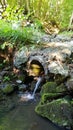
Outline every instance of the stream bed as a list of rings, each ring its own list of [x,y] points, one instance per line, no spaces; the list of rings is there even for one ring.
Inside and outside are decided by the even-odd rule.
[[[35,112],[35,106],[37,105],[38,101],[39,100],[34,101],[30,101],[26,102],[27,101],[21,101],[19,97],[17,97],[12,96],[9,100],[9,102],[12,102],[12,104],[9,103],[8,102],[5,104],[4,103],[0,104],[0,130],[66,130],[63,128],[61,128],[57,126],[50,121],[44,118],[43,118],[37,114]],[[6,105],[8,103],[8,107],[11,107],[9,108],[7,110]],[[13,100],[12,98],[12,97],[15,98]]]

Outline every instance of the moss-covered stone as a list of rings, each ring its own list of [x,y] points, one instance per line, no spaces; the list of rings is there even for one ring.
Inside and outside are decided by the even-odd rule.
[[[56,87],[56,92],[63,93],[64,92],[68,92],[67,88],[63,83],[61,84],[60,85]]]
[[[56,92],[55,89],[57,86],[58,85],[54,82],[47,82],[47,83],[43,85],[41,92],[41,96],[42,95],[45,93],[52,93]]]
[[[40,102],[36,108],[35,111],[40,115],[49,119],[53,122],[61,126],[66,126],[70,127],[71,125],[73,128],[72,114],[73,116],[73,105],[72,98],[69,97],[71,96],[66,96],[68,91],[66,87],[63,83],[57,86],[56,82],[47,82],[47,83],[43,85],[41,92],[41,98]]]
[[[8,83],[4,84],[4,86],[2,88],[3,93],[8,94],[9,94],[14,91],[14,86],[11,84]]]
[[[46,93],[42,95],[41,100],[41,104],[47,103],[53,101],[51,100],[57,99],[61,96],[63,95],[60,93]]]
[[[65,77],[65,76],[60,74],[56,74],[55,77],[55,81],[58,85],[66,81],[67,77]]]
[[[41,101],[41,103],[44,103],[49,102],[54,99],[57,99],[65,95],[65,94],[68,90],[67,89],[64,85],[65,84],[62,84],[58,86],[57,85],[55,82],[47,82],[47,83],[43,85],[41,92],[41,98],[42,96]]]
[[[72,117],[73,113],[73,108],[70,102],[67,100],[63,98],[61,99],[54,100],[52,101],[42,105],[40,101],[39,105],[36,107],[35,111],[40,115],[49,119],[53,122],[61,126],[69,126],[67,127],[73,126],[73,121]]]
[[[58,86],[57,86],[56,82],[47,82],[47,83],[43,85],[41,92],[41,96],[42,95],[45,93],[62,93],[67,91],[67,89],[64,84],[62,84]]]

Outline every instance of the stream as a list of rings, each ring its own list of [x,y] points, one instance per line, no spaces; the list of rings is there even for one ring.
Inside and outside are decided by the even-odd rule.
[[[18,98],[18,94],[17,97],[17,101],[15,96],[11,96],[15,98],[14,102],[13,100],[13,102],[14,106],[9,109],[6,111],[5,105],[0,104],[0,130],[66,130],[63,128],[61,128],[57,126],[50,121],[44,118],[43,118],[37,114],[36,115],[34,108],[35,110],[35,107],[39,101],[39,99],[34,100],[36,101],[31,100],[33,101],[21,101],[19,97]],[[15,105],[15,101],[15,99],[16,100],[16,103]],[[12,100],[11,98],[10,100]]]

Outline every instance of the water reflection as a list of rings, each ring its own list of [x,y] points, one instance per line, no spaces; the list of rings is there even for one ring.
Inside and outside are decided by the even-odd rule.
[[[53,124],[52,123],[52,122],[37,115],[34,110],[36,105],[36,102],[28,102],[30,103],[26,102],[20,102],[14,109],[6,113],[4,113],[4,116],[2,115],[4,117],[0,118],[0,128],[1,128],[0,130],[66,130],[64,129],[63,129]],[[1,120],[2,118],[2,122]]]

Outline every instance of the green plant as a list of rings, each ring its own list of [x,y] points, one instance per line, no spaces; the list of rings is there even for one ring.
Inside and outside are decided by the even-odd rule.
[[[42,26],[40,22],[38,21],[37,20],[34,24],[33,22],[33,26],[27,26],[21,27],[21,23],[20,25],[19,22],[14,22],[16,27],[17,25],[18,27],[17,28],[13,28],[12,23],[4,22],[6,21],[2,20],[0,22],[0,41],[2,41],[2,44],[0,44],[0,49],[4,50],[6,47],[14,48],[12,47],[16,46],[21,47],[26,44],[35,43],[37,41],[39,41],[40,36],[41,38],[42,33],[40,31],[41,26]]]
[[[9,4],[6,9],[3,13],[2,15],[4,19],[6,19],[8,21],[13,21],[11,20],[15,21],[13,20],[18,21],[20,19],[24,19],[23,10],[23,6],[21,7],[18,5],[10,6]]]
[[[6,20],[10,21],[13,20],[17,20],[15,21],[22,19],[31,19],[33,22],[33,19],[37,18],[38,19],[42,22],[41,23],[47,22],[47,23],[51,22],[52,23],[56,23],[56,25],[60,28],[67,28],[69,23],[69,20],[73,10],[73,0],[32,0],[34,1],[30,0],[20,0],[22,1],[13,0],[13,2],[10,0],[7,1],[8,5],[4,13],[3,12],[3,17],[7,19]]]
[[[3,81],[3,82],[10,81],[10,77],[8,76],[4,76]]]

